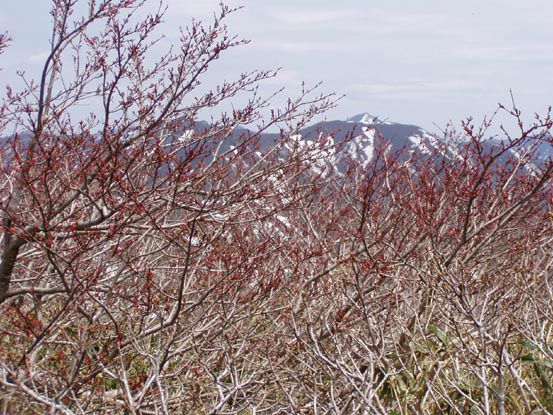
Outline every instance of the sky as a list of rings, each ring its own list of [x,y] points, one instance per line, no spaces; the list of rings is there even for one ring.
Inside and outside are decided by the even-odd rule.
[[[203,81],[214,84],[224,77],[229,79],[244,70],[282,68],[279,76],[268,83],[267,92],[283,85],[290,96],[297,93],[303,80],[309,85],[322,81],[321,91],[346,95],[337,107],[325,115],[329,119],[344,119],[359,113],[368,112],[388,120],[419,125],[433,131],[444,127],[450,121],[456,124],[470,115],[478,119],[493,112],[499,102],[509,104],[511,90],[517,104],[528,117],[535,112],[543,113],[553,102],[553,6],[552,0],[390,0],[384,1],[362,0],[228,0],[228,6],[245,6],[227,21],[230,32],[251,40],[250,44],[228,53]],[[21,68],[34,75],[48,48],[50,2],[46,0],[2,0],[0,11],[0,31],[8,30],[14,39],[11,49],[0,58],[1,76],[0,84],[15,82],[15,71]],[[162,29],[167,42],[177,41],[178,27],[188,25],[192,18],[209,20],[219,0],[167,0],[168,9]]]

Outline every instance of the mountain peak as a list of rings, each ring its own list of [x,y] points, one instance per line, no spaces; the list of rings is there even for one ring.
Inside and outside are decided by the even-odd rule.
[[[382,121],[377,116],[367,113],[362,113],[351,117],[347,119],[348,122],[355,123],[359,123],[369,125],[382,123]]]

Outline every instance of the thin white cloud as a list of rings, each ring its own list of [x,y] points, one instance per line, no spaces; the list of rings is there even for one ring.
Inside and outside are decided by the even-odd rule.
[[[34,64],[40,63],[44,61],[48,57],[49,53],[50,52],[43,52],[29,56],[26,60],[27,63]]]
[[[525,44],[523,45],[493,46],[477,46],[469,48],[462,48],[456,51],[456,56],[461,58],[472,59],[476,58],[480,61],[488,61],[497,63],[502,62],[514,62],[527,63],[535,61],[551,61],[553,54],[553,46],[549,44],[545,45],[531,45]]]
[[[351,21],[358,18],[359,14],[352,11],[344,10],[299,10],[296,9],[285,12],[275,13],[276,19],[287,24],[296,25],[311,25],[331,23],[332,24],[337,24],[344,21]]]
[[[468,92],[477,88],[468,81],[460,79],[452,79],[450,80],[422,81],[407,81],[372,83],[361,83],[352,85],[347,88],[350,93],[363,94],[369,95],[373,97],[389,99],[394,99],[412,97],[419,97],[449,93],[453,93]]]
[[[221,9],[219,6],[220,0],[166,0],[165,2],[168,7],[169,17],[173,18],[176,16],[203,17],[209,16]],[[241,2],[234,0],[229,1],[225,1],[225,4],[232,8],[242,6]]]
[[[293,70],[288,70],[284,69],[279,71],[276,77],[268,79],[265,83],[279,85],[297,83],[301,81],[301,76],[300,72]]]
[[[427,28],[431,26],[439,26],[444,24],[445,17],[443,15],[436,13],[421,13],[399,14],[392,15],[388,14],[383,14],[381,11],[379,14],[380,20],[388,24],[400,26],[422,27]]]
[[[333,42],[322,40],[318,40],[316,41],[284,41],[262,42],[255,42],[255,46],[260,49],[277,50],[285,52],[297,53],[330,52],[334,53],[339,52],[353,52],[355,46],[350,44],[346,44],[342,42]]]

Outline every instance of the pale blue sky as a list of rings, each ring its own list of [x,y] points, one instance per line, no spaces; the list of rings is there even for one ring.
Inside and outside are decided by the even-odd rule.
[[[270,89],[282,84],[293,94],[303,79],[311,84],[323,80],[325,90],[347,95],[339,107],[328,114],[327,118],[345,118],[354,114],[367,111],[392,120],[417,124],[434,131],[433,123],[443,126],[450,120],[457,121],[469,115],[481,116],[492,113],[499,101],[507,102],[511,88],[519,105],[525,112],[543,111],[553,100],[553,0],[420,0],[416,1],[326,0],[229,0],[228,5],[245,5],[244,9],[231,18],[228,23],[231,31],[252,40],[251,44],[227,55],[206,81],[211,82],[249,68],[284,68],[278,80],[271,82]],[[15,69],[23,67],[32,74],[48,46],[49,0],[1,0],[0,17],[0,31],[8,30],[14,38],[13,48],[0,59],[0,67],[4,68],[0,82],[13,81]],[[207,19],[217,7],[218,0],[168,0],[169,9],[163,29],[169,41],[176,36],[178,26],[187,24],[192,17]]]

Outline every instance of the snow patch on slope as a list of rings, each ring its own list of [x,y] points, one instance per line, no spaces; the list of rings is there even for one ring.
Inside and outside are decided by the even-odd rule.
[[[349,142],[346,145],[344,149],[352,159],[359,161],[364,168],[368,167],[374,156],[375,151],[374,146],[374,142],[376,131],[374,128],[364,127],[362,129],[362,134],[355,137]]]
[[[417,150],[426,155],[430,155],[439,148],[439,144],[437,139],[432,135],[428,134],[427,132],[423,131],[422,135],[412,135],[408,137],[409,141],[416,147],[412,151]]]

